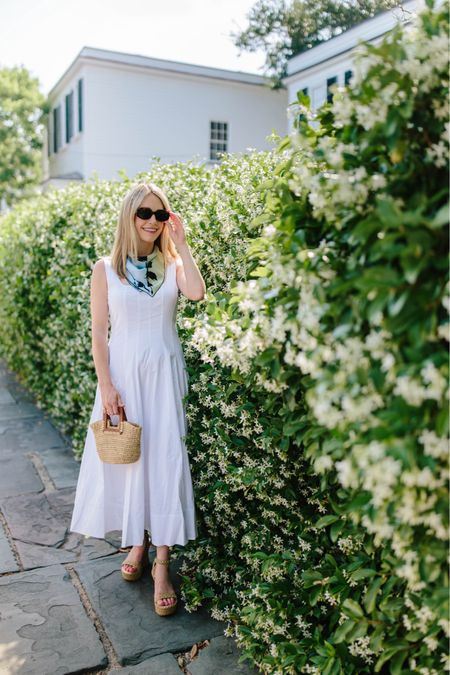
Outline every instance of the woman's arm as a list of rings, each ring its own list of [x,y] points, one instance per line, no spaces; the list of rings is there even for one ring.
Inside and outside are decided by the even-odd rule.
[[[105,265],[103,260],[98,260],[94,266],[91,279],[91,315],[92,337],[92,353],[103,404],[109,414],[118,414],[118,406],[123,404],[121,399],[112,382],[109,366],[108,351],[108,312],[107,285]]]
[[[107,289],[106,272],[103,260],[98,260],[95,264],[93,269],[91,281],[91,318],[92,350],[93,358],[99,384],[112,384],[108,362],[108,318]]]
[[[202,276],[193,258],[186,239],[186,235],[183,221],[179,215],[169,210],[170,217],[167,225],[169,234],[181,258],[177,260],[176,279],[179,290],[190,300],[200,300],[204,298],[206,291],[206,286]]]
[[[177,261],[177,266],[176,275],[178,288],[189,300],[199,300],[203,299],[206,292],[206,286],[202,276],[193,258],[188,245],[185,241],[183,244],[178,244],[177,248],[182,261]]]

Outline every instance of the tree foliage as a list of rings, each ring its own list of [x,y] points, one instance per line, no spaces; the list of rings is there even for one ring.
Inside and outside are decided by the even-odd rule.
[[[265,72],[271,76],[274,88],[281,86],[281,80],[287,73],[287,60],[329,39],[354,26],[362,21],[390,8],[401,6],[401,0],[258,0],[248,14],[248,25],[243,31],[230,33],[235,45],[242,51],[254,52],[261,49],[266,52]]]
[[[47,112],[45,98],[39,89],[39,81],[31,76],[28,70],[23,67],[16,66],[11,68],[0,68],[0,203],[4,199],[7,205],[12,205],[15,200],[31,195],[33,187],[37,185],[41,177],[41,159],[43,123]]]

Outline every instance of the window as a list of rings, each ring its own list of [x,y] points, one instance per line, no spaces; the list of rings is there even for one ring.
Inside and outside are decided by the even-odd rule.
[[[228,122],[216,122],[210,121],[210,160],[219,160],[218,153],[223,152],[227,152],[228,142]]]
[[[346,70],[344,76],[344,84],[347,85],[348,85],[353,73],[353,71],[351,70]]]
[[[56,154],[61,146],[61,105],[59,105],[53,109],[53,150]]]
[[[51,121],[51,117],[49,114],[47,121],[47,155],[50,156],[52,152],[52,138]]]
[[[330,88],[333,84],[337,83],[337,76],[333,76],[335,77],[327,78],[327,103],[331,103],[333,99],[333,95],[331,91],[330,92]]]
[[[67,95],[65,97],[65,110],[66,134],[65,132],[66,143],[69,143],[72,137],[74,132],[73,117],[73,90]]]
[[[83,80],[79,78],[77,86],[77,92],[78,114],[78,130],[79,132],[83,131]]]

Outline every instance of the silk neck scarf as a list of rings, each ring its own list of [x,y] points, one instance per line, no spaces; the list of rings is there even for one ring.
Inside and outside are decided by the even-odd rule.
[[[146,256],[139,256],[135,258],[127,255],[126,266],[126,276],[128,283],[141,292],[146,293],[151,296],[154,296],[161,286],[165,277],[165,269],[164,256],[159,248],[155,243],[153,252]]]

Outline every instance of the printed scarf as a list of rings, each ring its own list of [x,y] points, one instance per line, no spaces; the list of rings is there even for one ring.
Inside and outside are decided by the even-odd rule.
[[[157,245],[154,245],[154,250],[148,256],[139,256],[135,258],[127,255],[126,266],[126,277],[130,285],[131,285],[139,291],[146,293],[151,296],[154,296],[163,283],[165,276],[165,267],[164,258],[162,252]]]

